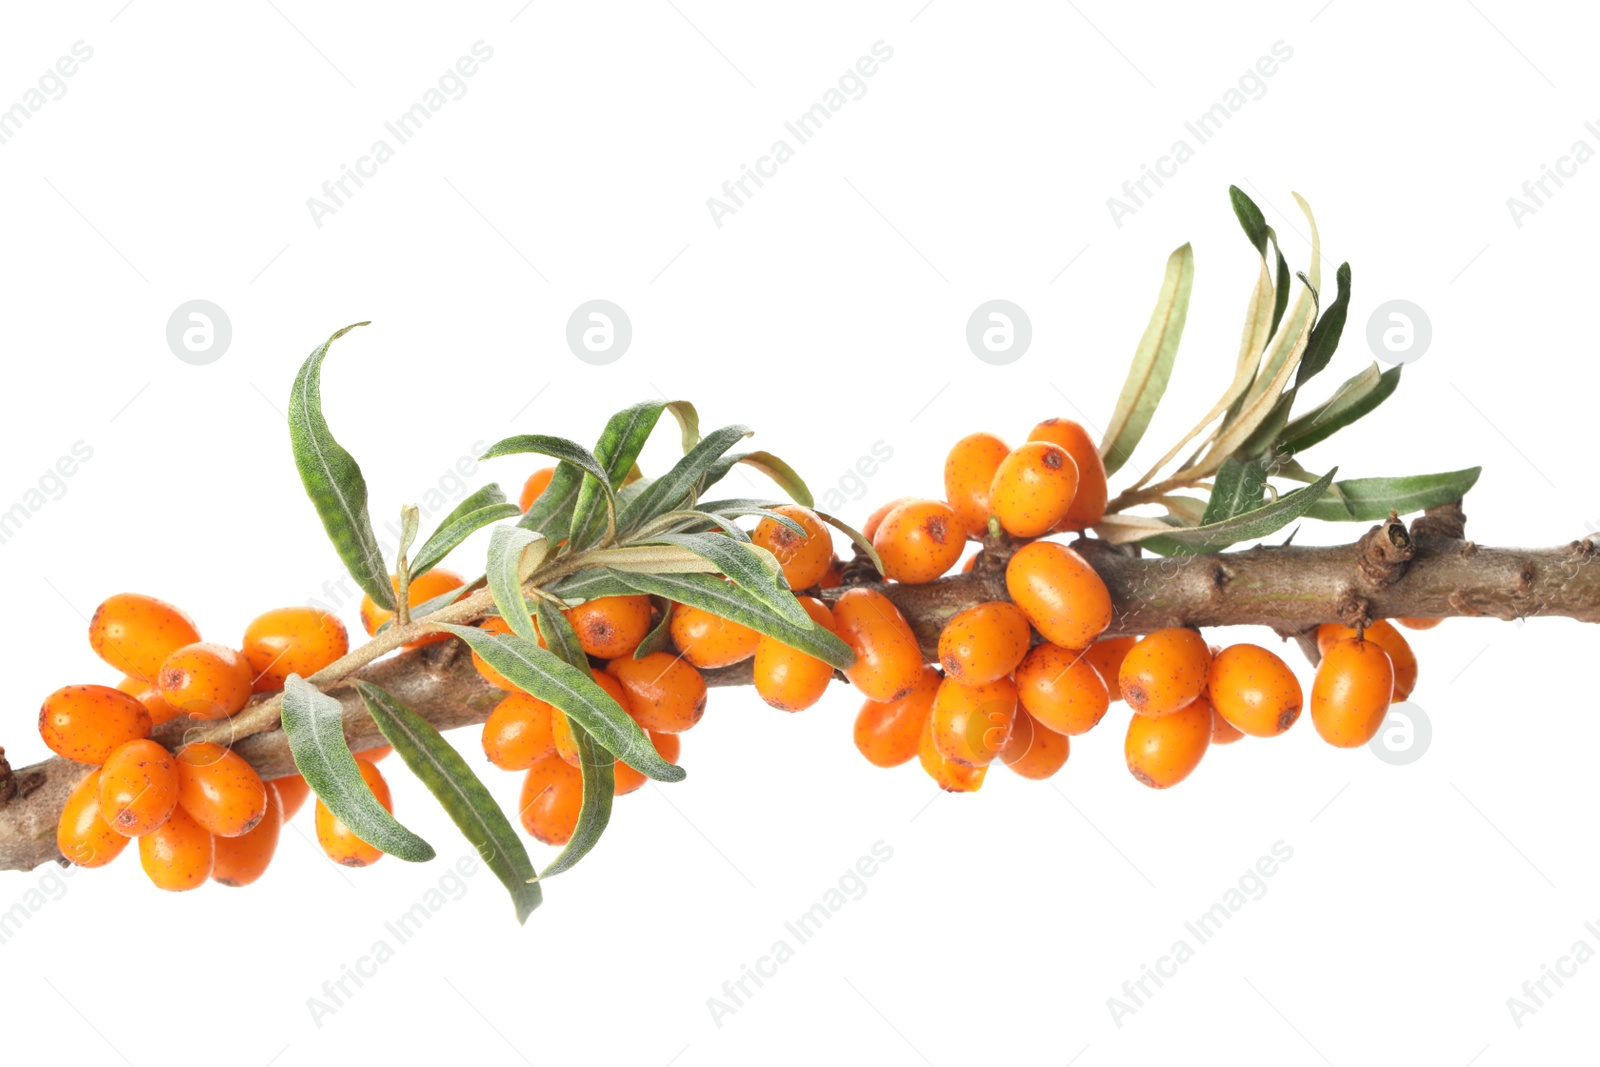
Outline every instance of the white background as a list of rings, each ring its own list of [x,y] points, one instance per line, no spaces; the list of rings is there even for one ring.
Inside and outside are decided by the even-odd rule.
[[[0,108],[16,102],[79,40],[94,54],[0,151],[7,400],[0,428],[0,511],[21,500],[78,440],[94,453],[0,550],[7,576],[5,748],[18,767],[43,755],[31,709],[61,683],[115,680],[86,648],[83,616],[112,591],[143,590],[184,605],[211,638],[233,642],[260,609],[318,598],[341,572],[293,473],[282,412],[295,367],[335,327],[374,320],[335,347],[324,381],[330,423],[364,464],[380,520],[420,496],[478,443],[533,430],[592,440],[611,410],[657,393],[694,399],[708,427],[743,420],[823,493],[882,440],[894,454],[842,510],[850,520],[903,493],[937,494],[948,444],[977,428],[1019,439],[1041,417],[1106,418],[1173,247],[1193,241],[1198,271],[1183,353],[1141,459],[1148,463],[1221,392],[1255,266],[1226,200],[1230,182],[1255,195],[1299,270],[1309,254],[1291,189],[1317,208],[1327,263],[1353,263],[1352,325],[1317,397],[1367,362],[1366,319],[1382,300],[1408,298],[1431,316],[1434,343],[1379,414],[1304,459],[1353,477],[1486,467],[1466,510],[1479,543],[1563,544],[1600,526],[1592,469],[1596,165],[1585,166],[1519,227],[1505,202],[1581,138],[1597,149],[1592,25],[1575,8],[1471,2],[1185,5],[902,3],[762,7],[684,0],[607,5],[218,5],[115,1],[5,12]],[[444,874],[456,832],[397,762],[387,764],[402,818],[441,847],[441,863],[342,872],[311,845],[308,811],[256,887],[166,896],[147,885],[132,852],[105,871],[0,875],[0,909],[50,891],[0,955],[7,1055],[103,1062],[323,1063],[347,1056],[513,1063],[1141,1063],[1177,1056],[1291,1064],[1576,1062],[1589,1059],[1600,965],[1585,965],[1518,1027],[1506,1001],[1581,940],[1600,951],[1594,849],[1592,636],[1575,623],[1459,621],[1414,637],[1433,746],[1406,768],[1321,744],[1306,722],[1283,739],[1219,749],[1176,791],[1143,790],[1123,768],[1120,704],[1051,783],[1024,782],[997,768],[979,796],[938,796],[916,766],[878,772],[853,751],[851,691],[787,718],[743,691],[720,691],[682,749],[689,780],[620,800],[610,834],[521,930],[487,870],[319,1027],[306,1006]],[[831,122],[719,229],[705,205],[880,40],[894,53]],[[812,941],[719,1027],[706,1006],[880,840],[894,855]],[[480,40],[494,56],[320,228],[305,205]],[[1161,956],[1279,840],[1294,851],[1254,899],[1120,1027],[1106,1002]],[[1281,40],[1293,56],[1138,212],[1115,225],[1106,205]],[[962,336],[973,307],[1000,296],[1028,310],[1034,344],[1014,365],[980,364]],[[616,364],[586,366],[563,343],[568,314],[597,296],[628,310],[635,340]],[[180,363],[164,341],[172,309],[200,297],[227,310],[234,340],[211,366]],[[534,464],[501,459],[473,476],[515,487]],[[518,778],[480,765],[503,801],[514,803]],[[1306,526],[1300,542],[1347,540],[1357,529]],[[664,431],[645,458],[659,470],[674,446]]]

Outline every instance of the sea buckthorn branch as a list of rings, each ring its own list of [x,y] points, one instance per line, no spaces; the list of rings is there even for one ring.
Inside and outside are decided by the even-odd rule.
[[[1480,616],[1501,619],[1547,616],[1600,624],[1600,548],[1589,538],[1543,549],[1489,548],[1464,540],[1459,506],[1434,508],[1407,527],[1397,519],[1375,526],[1354,543],[1331,547],[1265,546],[1225,554],[1154,558],[1087,539],[1076,544],[1110,590],[1115,616],[1104,636],[1144,634],[1168,627],[1268,625],[1286,638],[1300,638],[1330,620],[1352,625],[1383,618]],[[384,743],[351,681],[360,679],[377,684],[442,731],[483,722],[504,694],[482,679],[459,641],[430,645],[374,662],[376,658],[427,631],[431,622],[475,617],[493,609],[486,594],[475,593],[465,601],[362,646],[364,661],[329,671],[340,677],[319,682],[343,705],[345,734],[353,750]],[[922,585],[872,582],[864,568],[846,565],[844,587],[822,591],[820,599],[832,603],[847,589],[865,586],[887,595],[909,622],[929,662],[936,662],[939,632],[955,614],[980,603],[1007,599],[1004,560],[1020,542],[992,538],[972,570]],[[0,870],[26,870],[59,858],[55,833],[62,805],[84,766],[58,757],[12,772],[0,755]],[[245,721],[271,700],[256,705],[220,728],[222,737],[266,779],[295,771],[285,734],[263,716]],[[751,685],[751,661],[703,672],[708,687]],[[174,722],[156,733],[163,741],[176,741],[185,729]]]

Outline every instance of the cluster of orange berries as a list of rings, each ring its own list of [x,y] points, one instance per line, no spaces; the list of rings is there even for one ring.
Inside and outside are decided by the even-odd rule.
[[[274,856],[281,828],[304,804],[310,789],[298,774],[264,782],[249,763],[225,746],[203,741],[180,745],[173,751],[151,736],[155,727],[183,717],[201,721],[223,720],[243,710],[253,694],[280,690],[289,674],[311,675],[346,655],[349,637],[338,618],[309,607],[276,608],[250,622],[239,649],[202,641],[193,621],[181,610],[153,597],[128,593],[114,595],[98,607],[88,628],[91,649],[125,678],[115,687],[96,684],[67,685],[48,695],[41,708],[38,727],[45,744],[58,755],[93,767],[71,792],[58,821],[57,842],[63,856],[80,867],[101,867],[113,861],[133,839],[138,841],[142,867],[156,887],[176,891],[194,889],[209,880],[234,887],[258,880]],[[353,834],[318,801],[316,815],[317,838],[331,859],[357,866],[372,862],[380,855]],[[387,747],[358,754],[363,774],[387,807],[389,794],[373,763],[388,753]]]
[[[869,689],[855,726],[856,747],[873,764],[889,768],[918,758],[925,771],[946,791],[975,792],[995,759],[1027,779],[1048,779],[1069,759],[1070,739],[1098,725],[1113,700],[1125,700],[1133,710],[1124,745],[1127,766],[1137,781],[1155,788],[1171,787],[1191,774],[1211,744],[1282,733],[1298,719],[1302,704],[1301,685],[1283,659],[1248,643],[1214,651],[1195,629],[1171,628],[1146,635],[1099,638],[1112,620],[1111,596],[1095,571],[1070,546],[1034,539],[1011,555],[1004,572],[1009,601],[981,602],[947,620],[938,641],[939,668],[908,650],[899,690]],[[992,434],[976,433],[957,442],[945,461],[945,501],[901,497],[876,510],[864,526],[891,581],[929,583],[951,570],[970,539],[984,539],[992,520],[1013,537],[1028,539],[1083,530],[1101,520],[1107,501],[1105,472],[1098,451],[1081,425],[1055,418],[1035,426],[1026,443],[1014,450]],[[1360,632],[1329,624],[1318,635],[1323,657],[1312,690],[1311,715],[1319,735],[1338,747],[1363,746],[1379,731],[1391,702],[1405,699],[1416,682],[1416,659],[1405,639],[1385,620]],[[879,595],[881,615],[898,620],[894,607]],[[1440,620],[1402,620],[1421,629]]]

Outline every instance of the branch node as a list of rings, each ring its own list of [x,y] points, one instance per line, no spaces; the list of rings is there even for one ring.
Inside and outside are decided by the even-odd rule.
[[[1384,523],[1370,528],[1357,544],[1356,559],[1357,569],[1365,580],[1375,586],[1389,585],[1398,580],[1404,573],[1416,550],[1412,539],[1404,524],[1392,514]]]
[[[1465,559],[1476,555],[1478,548],[1477,544],[1472,541],[1465,541],[1462,545],[1460,552],[1461,557]]]
[[[1415,537],[1454,540],[1463,540],[1466,517],[1462,508],[1462,503],[1459,499],[1450,503],[1426,509],[1424,514],[1413,523],[1412,532]]]

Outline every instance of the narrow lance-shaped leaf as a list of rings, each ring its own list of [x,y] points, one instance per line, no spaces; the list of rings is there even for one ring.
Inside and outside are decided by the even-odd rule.
[[[542,873],[541,877],[548,878],[572,868],[595,847],[609,822],[615,791],[615,758],[594,740],[580,723],[569,718],[573,738],[578,752],[583,794],[578,818],[572,834],[563,850]],[[550,650],[571,666],[588,674],[590,669],[576,634],[566,618],[545,600],[539,603],[539,627],[546,636]]]
[[[618,573],[617,577],[634,592],[652,594],[692,606],[738,623],[806,653],[842,670],[855,665],[855,655],[851,648],[836,636],[807,618],[807,626],[799,626],[779,614],[744,590],[711,575],[700,574]]]
[[[1289,422],[1280,433],[1275,447],[1281,452],[1298,453],[1324,440],[1373,411],[1395,392],[1400,380],[1403,365],[1397,365],[1380,374],[1374,362],[1366,370],[1343,383],[1328,401]]]
[[[726,455],[713,464],[703,480],[700,490],[702,492],[719,482],[737,465],[741,464],[752,467],[776,483],[795,503],[808,508],[814,507],[813,495],[800,475],[786,462],[767,451],[751,451]]]
[[[1314,215],[1308,203],[1297,193],[1293,193],[1294,199],[1303,212],[1310,230],[1311,258],[1305,283],[1289,315],[1280,318],[1274,330],[1274,338],[1259,367],[1256,381],[1240,408],[1250,408],[1268,392],[1281,393],[1284,366],[1299,359],[1303,352],[1302,335],[1308,335],[1315,312],[1315,293],[1321,286],[1320,278],[1321,256],[1320,235]],[[1280,264],[1279,279],[1280,299],[1287,297],[1288,275],[1286,264]]]
[[[549,546],[542,534],[513,526],[499,526],[492,532],[486,566],[487,578],[492,597],[501,615],[516,633],[533,642],[540,638],[528,609],[522,584],[545,557]]]
[[[486,864],[507,889],[512,898],[518,923],[523,923],[541,902],[542,892],[536,881],[536,873],[525,847],[497,802],[466,762],[432,725],[379,687],[359,679],[354,683],[376,725],[410,770],[423,782]]]
[[[331,344],[364,321],[337,331],[305,360],[293,385],[288,410],[288,423],[295,462],[304,486],[333,545],[357,585],[379,606],[392,610],[395,605],[394,590],[368,515],[368,490],[358,463],[334,438],[321,411],[320,369]]]
[[[1162,555],[1197,554],[1215,552],[1238,542],[1266,537],[1305,514],[1333,481],[1336,468],[1311,485],[1284,495],[1274,502],[1254,510],[1211,525],[1178,529],[1139,541],[1142,546]]]
[[[439,526],[418,551],[412,566],[413,578],[425,573],[441,562],[473,533],[496,522],[520,515],[520,509],[516,504],[508,503],[498,484],[491,483],[470,495],[440,522]]]
[[[686,455],[699,442],[698,416],[692,404],[685,401],[650,400],[635,404],[611,417],[595,447],[594,455],[607,472],[609,486],[619,491],[663,413],[670,410],[679,421]],[[570,530],[574,548],[582,548],[594,542],[603,528],[605,497],[597,482],[585,478],[575,500]]]
[[[475,627],[441,623],[441,629],[462,638],[487,663],[523,691],[563,711],[596,738],[610,753],[653,780],[675,782],[686,777],[682,769],[662,759],[642,729],[586,671],[579,670],[530,640],[515,634],[493,634]]]
[[[797,625],[804,625],[809,617],[782,580],[782,572],[775,558],[766,550],[753,545],[740,543],[721,534],[661,534],[653,537],[652,541],[682,548],[715,564],[717,570],[736,585],[746,590],[773,610]]]
[[[405,828],[381,805],[363,778],[343,734],[342,704],[292,673],[286,680],[282,708],[282,724],[298,771],[324,805],[362,841],[391,855],[414,863],[434,859],[434,849],[424,840]]]
[[[857,548],[869,559],[880,574],[886,573],[882,559],[872,543],[859,530],[828,513],[817,511],[817,516],[823,521],[845,533],[852,543]]]
[[[1266,465],[1259,459],[1234,457],[1224,463],[1216,475],[1206,508],[1199,525],[1211,525],[1261,507],[1267,482]]]
[[[1452,502],[1461,498],[1475,485],[1481,472],[1481,466],[1436,474],[1389,478],[1350,479],[1336,483],[1337,497],[1332,493],[1315,504],[1307,513],[1308,517],[1330,521],[1380,521],[1388,517],[1391,510],[1401,515],[1413,513]]]
[[[567,439],[547,435],[529,434],[511,437],[496,443],[480,458],[485,460],[508,455],[531,453],[546,455],[557,459],[569,469],[579,471],[582,475],[573,489],[574,508],[583,485],[592,479],[597,484],[609,511],[615,516],[615,494],[608,473],[595,456],[580,445]],[[562,470],[559,464],[557,469],[541,498],[557,487],[556,481]],[[524,528],[538,529],[523,522]],[[562,481],[570,481],[570,476]]]
[[[741,439],[754,432],[742,425],[734,425],[717,430],[708,435],[666,473],[650,482],[649,486],[627,504],[618,520],[618,533],[625,533],[633,530],[657,515],[693,504],[700,491],[703,477],[713,464]]]
[[[1324,309],[1314,325],[1310,340],[1298,368],[1294,387],[1297,391],[1305,382],[1326,368],[1337,348],[1347,319],[1351,290],[1351,271],[1348,263],[1342,263],[1336,272],[1337,294],[1334,301]]]
[[[670,601],[660,597],[651,597],[652,602],[660,614],[660,618],[636,648],[633,654],[633,659],[642,659],[656,652],[675,652],[670,631],[674,607]]]
[[[1129,458],[1142,437],[1165,390],[1182,334],[1192,287],[1194,266],[1191,245],[1185,244],[1171,254],[1158,300],[1137,349],[1126,381],[1106,430],[1100,449],[1108,475],[1115,473]]]
[[[517,526],[542,533],[554,544],[566,539],[570,530],[570,522],[577,495],[585,478],[584,471],[571,464],[562,462],[557,464],[548,484],[518,521]]]

